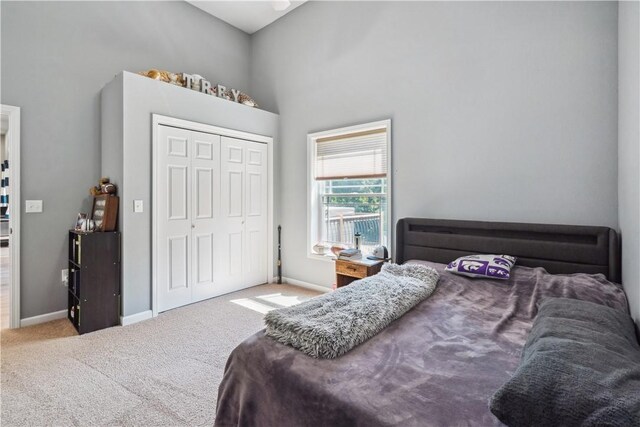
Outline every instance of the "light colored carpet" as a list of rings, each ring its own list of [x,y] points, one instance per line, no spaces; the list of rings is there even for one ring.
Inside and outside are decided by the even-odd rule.
[[[263,328],[263,314],[273,307],[289,306],[315,296],[317,292],[287,285],[263,285],[163,313],[153,319],[125,327],[116,327],[79,336],[66,319],[16,330],[4,330],[1,335],[1,426],[76,425],[124,425],[148,426],[213,425],[218,388],[228,355],[244,339]]]

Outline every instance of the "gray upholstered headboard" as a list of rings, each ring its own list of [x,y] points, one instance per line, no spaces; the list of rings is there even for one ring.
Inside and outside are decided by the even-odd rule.
[[[402,263],[413,258],[446,264],[460,256],[478,253],[491,253],[508,254],[518,257],[517,264],[530,267],[542,267],[552,274],[585,273],[593,274],[602,273],[611,281],[620,283],[620,253],[618,236],[615,230],[605,227],[492,222],[405,218],[398,221],[396,239],[396,263]]]

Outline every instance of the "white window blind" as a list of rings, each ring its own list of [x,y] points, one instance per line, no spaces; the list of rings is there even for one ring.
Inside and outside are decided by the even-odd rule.
[[[382,128],[320,138],[315,141],[315,180],[331,180],[347,178],[368,178],[387,177],[387,141],[386,128]]]

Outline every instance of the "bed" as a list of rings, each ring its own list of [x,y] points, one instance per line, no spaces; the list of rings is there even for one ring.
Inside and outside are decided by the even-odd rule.
[[[615,231],[605,227],[526,224],[406,218],[397,224],[396,263],[423,263],[435,268],[442,275],[435,293],[375,336],[337,359],[315,359],[266,337],[263,330],[250,337],[233,351],[229,358],[219,390],[216,426],[384,426],[501,425],[488,409],[488,399],[509,378],[518,365],[521,351],[536,313],[538,302],[545,297],[568,297],[597,303],[629,312],[626,297],[620,285],[620,259],[618,238]],[[504,253],[519,257],[509,282],[466,278],[444,272],[445,264],[460,256],[475,253]]]

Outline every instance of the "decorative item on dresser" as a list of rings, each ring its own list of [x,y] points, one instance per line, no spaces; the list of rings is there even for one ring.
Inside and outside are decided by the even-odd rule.
[[[119,198],[116,196],[109,194],[102,194],[94,197],[92,212],[92,219],[95,223],[95,231],[104,231],[102,232],[113,231],[116,229],[117,221]]]
[[[89,192],[92,196],[98,196],[104,194],[111,194],[116,195],[117,191],[116,185],[110,182],[110,178],[106,177],[102,177],[99,181],[97,186],[90,187]]]
[[[87,218],[87,214],[85,213],[78,213],[74,229],[77,231],[81,231],[82,229],[82,227]]]
[[[75,230],[69,230],[69,270],[68,293],[68,318],[80,334],[114,326],[119,324],[120,278],[120,232],[88,233]]]
[[[372,260],[364,259],[353,261],[339,259],[335,261],[336,283],[336,287],[339,288],[347,285],[356,280],[375,275],[380,271],[384,261],[378,260]]]

